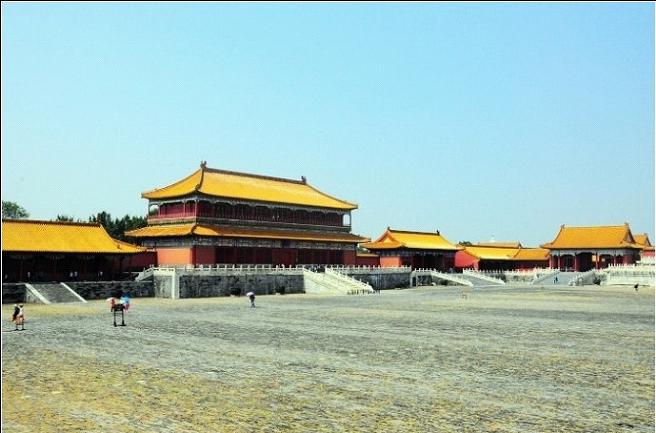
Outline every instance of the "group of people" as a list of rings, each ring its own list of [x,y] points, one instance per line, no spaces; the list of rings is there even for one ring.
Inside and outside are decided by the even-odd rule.
[[[15,329],[16,331],[20,330],[24,330],[24,322],[25,320],[24,307],[22,303],[20,304],[15,304],[14,309],[14,311],[12,317],[12,321],[15,325]],[[21,327],[19,330],[19,326]]]
[[[108,298],[107,301],[110,307],[110,311],[114,311],[117,305],[121,305],[121,310],[128,312],[130,305],[130,296],[129,292],[124,292],[120,295],[115,295]]]

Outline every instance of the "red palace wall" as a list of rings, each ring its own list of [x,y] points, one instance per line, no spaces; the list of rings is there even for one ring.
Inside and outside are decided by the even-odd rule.
[[[380,257],[368,256],[356,256],[356,263],[354,263],[358,266],[375,266],[373,267],[381,266],[380,263]]]
[[[397,256],[384,256],[386,257],[381,256],[380,259],[380,266],[383,267],[398,267],[402,266],[402,262],[401,257]]]
[[[465,251],[457,251],[455,255],[455,268],[462,269],[471,268],[478,269],[478,260],[474,257],[469,254]]]
[[[545,268],[550,266],[550,264],[549,260],[544,260],[542,261],[516,261],[515,264],[515,269],[522,270],[530,270],[536,268]]]
[[[357,264],[357,262],[356,251],[352,250],[350,251],[344,251],[343,254],[343,264],[349,266],[353,266]]]
[[[157,248],[157,260],[158,266],[169,265],[186,265],[192,263],[192,248]]]
[[[124,267],[131,270],[140,270],[153,266],[157,266],[157,256],[156,252],[148,251],[131,256],[124,261]]]
[[[194,248],[195,258],[195,264],[215,264],[216,260],[215,259],[215,248],[208,246],[197,246]]]

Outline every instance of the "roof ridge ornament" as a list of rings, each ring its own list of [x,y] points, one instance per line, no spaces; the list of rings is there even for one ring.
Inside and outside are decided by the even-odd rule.
[[[307,184],[307,180],[305,176],[301,176],[301,181],[303,184]]]
[[[205,160],[202,160],[200,164],[200,178],[198,183],[194,188],[197,193],[200,189],[203,183],[204,177],[204,173],[207,168],[207,164]]]

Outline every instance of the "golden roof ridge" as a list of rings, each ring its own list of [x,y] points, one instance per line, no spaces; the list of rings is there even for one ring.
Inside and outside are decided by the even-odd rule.
[[[412,234],[431,235],[437,235],[442,236],[439,230],[435,232],[412,231],[408,230],[403,230],[393,229],[389,227],[386,229],[390,232],[397,233],[408,233]]]
[[[65,221],[44,220],[26,219],[2,219],[2,224],[7,222],[12,223],[25,223],[48,224],[63,225],[86,226],[103,226],[98,222],[87,222]]]
[[[267,180],[279,181],[288,183],[303,184],[307,184],[304,177],[300,180],[284,178],[258,174],[242,172],[232,171],[228,170],[211,168],[205,167],[204,170],[208,172],[240,176],[250,177]]]

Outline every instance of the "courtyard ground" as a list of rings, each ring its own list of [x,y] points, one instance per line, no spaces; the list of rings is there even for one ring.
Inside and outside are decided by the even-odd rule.
[[[114,327],[106,302],[94,301],[84,305],[26,305],[26,331],[15,332],[10,321],[11,305],[2,306],[2,430],[8,432],[435,432],[654,432],[654,288],[596,287],[575,288],[494,288],[466,289],[436,287],[387,291],[380,294],[336,297],[303,295],[261,296],[256,299],[257,308],[249,308],[248,298],[164,299],[134,299],[126,318],[127,327]]]

